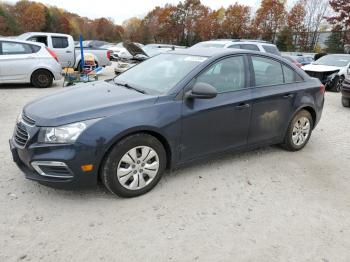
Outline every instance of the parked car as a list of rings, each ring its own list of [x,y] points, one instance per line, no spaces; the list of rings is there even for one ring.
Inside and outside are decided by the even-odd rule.
[[[86,40],[84,41],[83,42],[83,47],[86,48],[101,48],[102,46],[110,44],[111,43],[105,42],[107,41],[91,40]],[[79,41],[76,45],[76,47],[80,48],[80,43]]]
[[[232,48],[248,50],[264,52],[265,53],[269,53],[280,56],[281,54],[276,45],[270,43],[265,41],[259,40],[251,40],[229,39],[223,39],[221,40],[214,40],[202,42],[198,43],[191,47],[192,48]]]
[[[296,58],[297,61],[304,66],[305,65],[312,64],[310,63],[314,62],[314,58],[310,56],[297,55]]]
[[[16,38],[29,41],[43,43],[57,54],[59,63],[64,67],[81,68],[81,55],[79,47],[75,47],[75,43],[72,36],[65,34],[52,33],[34,32],[29,32],[21,35]],[[111,65],[110,57],[112,52],[106,49],[88,47],[84,47],[85,53],[93,56],[97,65],[103,67]]]
[[[123,197],[133,197],[146,193],[158,183],[166,168],[173,169],[191,161],[205,158],[222,152],[242,150],[273,144],[281,144],[289,151],[300,151],[308,142],[313,131],[320,119],[324,103],[324,87],[319,80],[310,77],[294,65],[277,56],[250,51],[233,49],[207,49],[184,49],[158,55],[147,60],[109,81],[100,81],[47,96],[26,105],[18,119],[10,145],[14,160],[25,172],[26,178],[38,181],[43,184],[67,187],[95,185],[100,179],[111,192]]]
[[[347,71],[344,82],[343,81],[341,89],[342,99],[342,105],[345,107],[350,107],[350,67]]]
[[[56,54],[41,43],[35,43],[16,39],[0,38],[0,84],[17,83],[32,83],[35,87],[44,88],[51,86],[54,80],[60,80],[62,77],[62,66],[58,63]]]
[[[350,55],[344,54],[334,54],[328,55],[323,56],[314,62],[309,65],[303,66],[302,69],[308,74],[312,77],[318,78],[326,87],[328,89],[335,92],[340,92],[342,84],[345,78],[346,72],[350,65]]]
[[[296,56],[286,55],[282,55],[283,58],[286,59],[291,62],[298,67],[300,67],[300,69],[303,65],[298,61]]]
[[[112,53],[111,55],[113,60],[117,61],[122,58],[125,59],[132,58],[131,54],[127,51],[123,45],[123,42],[117,44],[113,47],[110,47],[109,50],[113,52]],[[136,43],[134,42],[135,45],[141,48],[145,45],[138,43]]]
[[[124,72],[130,68],[144,61],[149,58],[159,54],[179,49],[183,49],[186,47],[172,45],[162,44],[149,44],[143,47],[138,46],[135,43],[125,42],[123,44],[124,47],[130,55],[128,55],[125,57],[121,54],[119,59],[116,64],[115,69],[115,74],[118,75]]]

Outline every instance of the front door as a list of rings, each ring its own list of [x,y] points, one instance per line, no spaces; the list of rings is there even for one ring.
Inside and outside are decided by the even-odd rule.
[[[181,160],[184,161],[194,159],[198,157],[236,147],[241,147],[247,145],[247,136],[250,122],[251,104],[251,91],[246,89],[247,83],[247,78],[246,71],[247,65],[245,56],[234,56],[220,60],[199,75],[193,82],[203,82],[212,85],[217,89],[218,93],[217,97],[210,99],[188,99],[184,100],[182,114],[182,127]]]
[[[64,36],[51,36],[51,42],[52,50],[57,54],[59,62],[62,66],[63,67],[73,67],[74,56],[75,48],[73,43],[70,44],[69,41],[68,37]]]

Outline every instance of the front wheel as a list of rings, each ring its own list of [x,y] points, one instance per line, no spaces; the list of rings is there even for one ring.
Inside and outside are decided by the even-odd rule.
[[[350,99],[345,97],[342,97],[342,103],[343,107],[350,107]]]
[[[141,133],[139,134],[132,135],[118,142],[112,149],[108,155],[101,171],[102,180],[107,189],[113,193],[121,197],[135,197],[146,193],[152,189],[159,181],[166,168],[166,153],[162,144],[154,137],[150,135]]]
[[[330,91],[335,92],[340,92],[344,81],[344,77],[342,76],[338,76],[334,83],[335,84],[331,87]]]
[[[313,120],[311,115],[308,111],[304,110],[300,110],[294,117],[291,122],[289,126],[285,137],[284,142],[282,145],[286,150],[293,151],[298,151],[302,149],[308,142],[311,136],[311,135],[313,128]]]

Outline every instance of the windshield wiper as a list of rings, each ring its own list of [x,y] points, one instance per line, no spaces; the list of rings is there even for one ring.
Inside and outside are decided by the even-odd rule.
[[[118,82],[114,80],[114,83],[117,85],[125,87],[129,89],[131,89],[143,94],[146,94],[146,91],[142,89],[140,89],[130,85],[131,84],[126,83]]]

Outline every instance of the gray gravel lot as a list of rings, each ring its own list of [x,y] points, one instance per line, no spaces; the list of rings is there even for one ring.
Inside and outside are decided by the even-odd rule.
[[[300,152],[294,153],[287,152],[277,147],[269,147],[241,154],[233,154],[178,170],[170,174],[166,174],[158,186],[148,194],[134,199],[119,199],[108,193],[101,187],[87,191],[65,191],[52,189],[24,179],[23,175],[11,160],[8,141],[12,133],[16,117],[26,103],[36,98],[63,89],[56,84],[55,88],[45,89],[27,88],[23,86],[0,87],[0,261],[200,261],[318,261],[323,262],[350,261],[350,110],[342,107],[339,94],[327,93],[323,117],[306,148]]]

